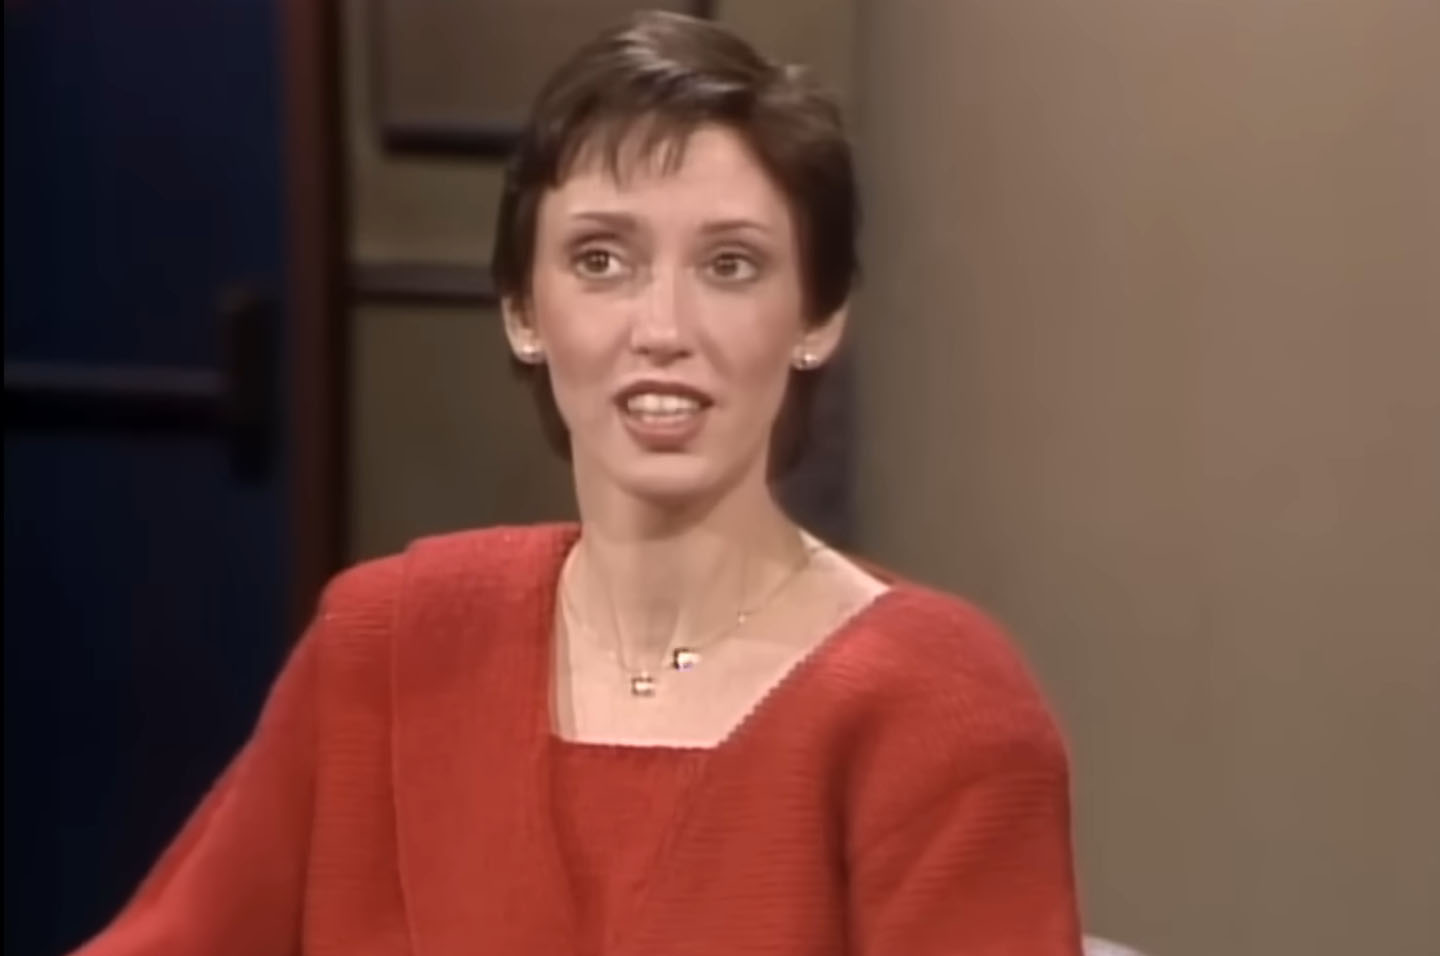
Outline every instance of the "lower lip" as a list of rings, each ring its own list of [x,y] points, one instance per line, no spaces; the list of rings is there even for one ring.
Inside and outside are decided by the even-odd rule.
[[[619,409],[622,422],[630,435],[641,446],[653,451],[670,451],[682,449],[692,441],[702,428],[707,409],[702,407],[694,413],[666,418],[649,418],[632,414],[623,406]]]

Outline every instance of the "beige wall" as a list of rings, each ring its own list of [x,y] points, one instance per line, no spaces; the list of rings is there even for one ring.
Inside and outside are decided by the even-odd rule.
[[[1080,868],[1092,928],[1163,956],[1415,954],[1440,952],[1440,337],[1440,6],[1415,0],[1209,0],[1193,3],[904,1],[861,4],[857,77],[869,218],[867,290],[859,314],[861,540],[880,559],[981,599],[1011,624],[1049,687],[1074,741]]]

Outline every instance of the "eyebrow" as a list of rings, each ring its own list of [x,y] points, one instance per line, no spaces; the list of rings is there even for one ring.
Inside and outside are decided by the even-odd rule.
[[[640,225],[637,219],[632,215],[625,213],[601,211],[581,211],[569,217],[575,221],[594,223],[620,233],[633,233],[639,231]]]
[[[591,223],[602,226],[621,234],[632,234],[642,230],[641,222],[634,216],[628,213],[597,210],[579,211],[571,215],[572,221]],[[774,230],[763,222],[742,217],[735,217],[705,222],[700,229],[702,234],[709,235],[748,231],[768,235]]]
[[[743,218],[732,218],[707,222],[701,228],[702,234],[713,234],[749,231],[767,235],[773,231],[771,227],[759,221]]]

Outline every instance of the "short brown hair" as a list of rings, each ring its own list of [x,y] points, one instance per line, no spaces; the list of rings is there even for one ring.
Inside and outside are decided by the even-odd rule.
[[[738,133],[788,200],[796,222],[807,323],[819,324],[846,304],[858,274],[859,208],[851,150],[838,106],[800,68],[771,62],[734,34],[713,22],[673,13],[641,11],[583,46],[549,78],[538,97],[505,174],[491,266],[495,287],[502,297],[522,304],[529,300],[540,202],[546,191],[561,184],[583,152],[597,148],[612,172],[619,174],[622,148],[638,134],[641,156],[659,155],[668,166],[678,163],[690,132],[704,124],[720,124]],[[559,421],[544,376],[536,376],[545,387],[542,407],[551,431]],[[794,397],[806,406],[812,374],[798,376]]]

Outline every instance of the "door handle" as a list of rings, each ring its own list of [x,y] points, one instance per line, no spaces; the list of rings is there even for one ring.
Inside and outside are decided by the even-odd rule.
[[[265,477],[272,466],[278,429],[277,383],[277,310],[273,299],[248,286],[234,286],[222,291],[217,308],[223,364],[219,369],[165,366],[99,365],[4,360],[5,428],[41,433],[111,433],[221,437],[229,445],[231,468],[238,477],[251,482]]]

